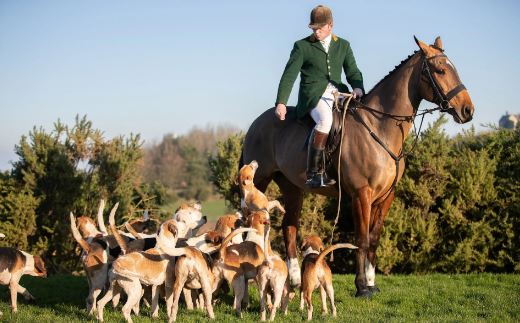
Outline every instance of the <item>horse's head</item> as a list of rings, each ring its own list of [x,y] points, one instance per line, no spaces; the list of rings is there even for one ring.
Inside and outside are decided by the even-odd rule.
[[[438,104],[445,111],[451,114],[456,122],[461,123],[465,123],[471,120],[474,112],[474,106],[468,92],[462,83],[454,65],[444,53],[440,37],[437,37],[433,45],[428,45],[414,37],[416,42],[420,49],[424,58],[422,64],[421,87],[421,96],[428,101]]]

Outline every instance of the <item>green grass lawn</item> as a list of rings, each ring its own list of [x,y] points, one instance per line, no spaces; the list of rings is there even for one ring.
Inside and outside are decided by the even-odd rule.
[[[318,289],[314,294],[314,317],[316,321],[336,322],[429,321],[455,322],[468,321],[520,322],[520,276],[509,274],[482,274],[460,275],[433,274],[420,276],[378,276],[378,284],[382,292],[369,299],[358,299],[353,296],[355,292],[354,275],[334,275],[334,284],[338,317],[334,320],[330,316],[322,317]],[[19,295],[18,314],[11,314],[8,303],[8,290],[5,286],[0,289],[0,310],[5,314],[0,318],[0,322],[95,322],[95,318],[87,316],[84,303],[88,288],[86,278],[63,275],[59,275],[44,279],[24,276],[22,283],[37,299],[36,304],[28,304]],[[215,309],[216,322],[255,322],[259,320],[257,290],[250,288],[251,307],[245,311],[243,320],[237,320],[231,307],[232,295],[227,295]],[[179,322],[197,322],[206,321],[207,316],[201,311],[188,312],[181,304],[178,317]],[[298,309],[299,295],[290,303],[288,316],[277,315],[277,321],[300,321],[305,317]],[[123,322],[120,307],[115,311],[108,304],[104,314],[107,322]],[[141,316],[135,317],[134,322],[153,322],[149,317],[149,309],[141,307]],[[160,312],[160,321],[167,321],[164,303]]]

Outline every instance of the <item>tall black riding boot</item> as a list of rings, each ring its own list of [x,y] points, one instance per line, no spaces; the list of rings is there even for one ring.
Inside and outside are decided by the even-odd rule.
[[[311,134],[308,147],[307,166],[307,180],[305,185],[311,188],[327,187],[335,184],[335,180],[331,179],[324,175],[323,157],[325,146],[327,140],[328,134],[320,132],[314,129]]]

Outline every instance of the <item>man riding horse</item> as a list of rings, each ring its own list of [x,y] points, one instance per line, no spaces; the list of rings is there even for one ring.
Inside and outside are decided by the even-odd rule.
[[[364,92],[362,75],[357,66],[349,42],[332,34],[333,23],[332,12],[328,7],[319,5],[311,11],[309,27],[313,30],[313,34],[295,43],[279,84],[275,112],[280,120],[284,120],[287,111],[286,104],[297,75],[301,73],[298,102],[296,109],[298,118],[304,117],[308,112],[316,124],[309,139],[307,162],[307,178],[306,185],[310,188],[334,185],[336,180],[328,178],[323,167],[324,160],[323,154],[333,119],[332,108],[334,100],[333,92],[348,92],[347,86],[341,82],[341,72],[343,67],[348,82],[353,88],[353,98],[362,97]]]
[[[453,63],[444,52],[442,41],[438,36],[431,46],[415,38],[418,49],[405,59],[364,95],[361,74],[356,66],[348,43],[330,34],[332,27],[332,18],[328,9],[317,7],[311,15],[311,26],[320,27],[314,30],[313,36],[296,42],[280,84],[276,108],[267,109],[251,124],[244,140],[241,165],[257,160],[259,166],[255,174],[255,186],[264,192],[271,181],[275,181],[282,194],[286,212],[283,217],[282,225],[291,285],[297,286],[301,281],[297,250],[298,229],[305,191],[337,198],[341,192],[350,198],[356,249],[356,296],[366,297],[379,290],[375,281],[376,255],[385,219],[392,204],[395,188],[403,174],[405,165],[404,143],[412,128],[415,117],[436,110],[450,114],[457,123],[467,123],[473,118],[474,108],[470,95],[463,84]],[[340,121],[342,130],[339,148],[330,153],[330,168],[338,171],[337,179],[342,186],[331,185],[332,181],[323,179],[328,186],[321,186],[322,176],[321,154],[329,128],[323,130],[319,125],[328,118],[330,124],[330,110],[324,109],[326,113],[321,112],[324,103],[329,103],[330,95],[327,89],[333,86],[343,93],[348,88],[340,82],[341,66],[345,71],[348,82],[354,87],[353,94],[358,97],[363,94],[363,100],[350,105]],[[297,108],[285,106],[290,90],[299,71],[302,75]],[[318,124],[311,139],[308,166],[305,161],[306,147],[310,126],[301,120],[309,111]],[[434,103],[438,107],[423,112],[417,111],[422,100]],[[329,34],[331,39],[327,49],[326,38]]]

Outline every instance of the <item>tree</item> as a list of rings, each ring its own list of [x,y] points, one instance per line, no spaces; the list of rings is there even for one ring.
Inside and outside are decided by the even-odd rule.
[[[77,247],[71,236],[68,214],[72,211],[77,215],[88,215],[95,214],[100,198],[108,199],[110,205],[120,201],[119,213],[126,217],[133,216],[138,199],[147,195],[140,188],[141,184],[138,168],[142,156],[140,135],[130,135],[127,139],[122,136],[109,140],[104,139],[100,130],[94,129],[86,117],[77,117],[74,126],[68,127],[58,120],[54,125],[54,129],[50,132],[35,127],[28,135],[23,137],[15,148],[19,160],[14,163],[12,173],[1,183],[5,193],[1,196],[0,205],[4,205],[4,214],[17,214],[16,223],[27,223],[25,228],[16,225],[17,230],[26,230],[19,240],[20,245],[24,245],[23,241],[24,237],[33,248],[42,252],[50,271],[69,271],[77,267],[78,261],[73,255]],[[14,201],[10,207],[9,201]]]

